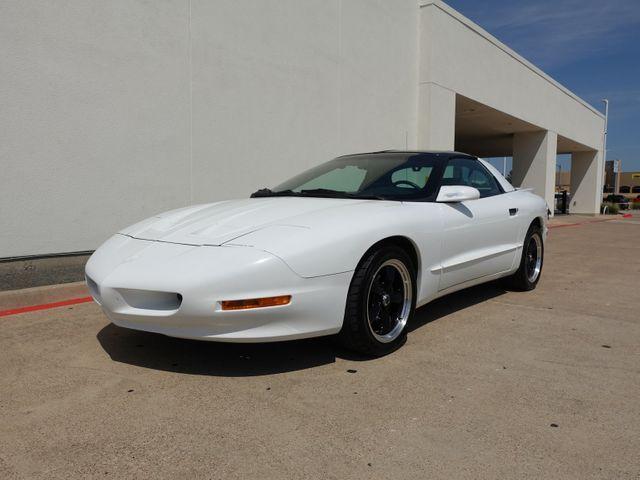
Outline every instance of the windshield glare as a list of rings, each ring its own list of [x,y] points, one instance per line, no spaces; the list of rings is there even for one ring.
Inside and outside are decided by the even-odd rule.
[[[322,196],[328,193],[342,194],[346,197],[378,197],[391,200],[429,197],[433,192],[432,175],[435,165],[434,158],[424,154],[391,153],[385,154],[359,155],[340,157],[306,171],[279,185],[273,189],[273,193],[288,192],[294,194],[314,196]]]

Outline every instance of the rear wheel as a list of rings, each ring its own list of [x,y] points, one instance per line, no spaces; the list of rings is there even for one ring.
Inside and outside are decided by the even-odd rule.
[[[544,250],[544,245],[542,239],[542,232],[540,227],[534,224],[530,226],[524,241],[521,260],[519,268],[516,273],[507,279],[509,286],[514,289],[523,291],[527,291],[535,289],[540,278],[543,264]]]
[[[396,350],[406,341],[406,327],[414,311],[416,294],[415,267],[411,259],[403,249],[395,246],[384,246],[368,253],[355,271],[348,294],[343,326],[339,336],[342,344],[350,349],[366,355],[381,356]]]

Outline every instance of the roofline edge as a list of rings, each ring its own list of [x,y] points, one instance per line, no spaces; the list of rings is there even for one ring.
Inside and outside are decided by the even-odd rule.
[[[433,6],[438,8],[442,11],[461,23],[491,43],[542,78],[590,110],[604,120],[605,116],[595,107],[544,72],[529,61],[492,35],[480,26],[450,6],[440,0],[421,0],[419,4],[419,8]]]

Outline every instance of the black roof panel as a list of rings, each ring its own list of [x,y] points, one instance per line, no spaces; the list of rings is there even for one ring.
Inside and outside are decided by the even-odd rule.
[[[382,150],[380,151],[366,152],[362,152],[350,154],[342,155],[341,156],[369,155],[382,154],[394,153],[401,154],[432,154],[437,155],[456,156],[460,156],[472,158],[478,158],[474,156],[463,152],[440,150]]]

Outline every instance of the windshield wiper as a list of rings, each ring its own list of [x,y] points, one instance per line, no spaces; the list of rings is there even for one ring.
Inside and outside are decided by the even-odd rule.
[[[283,196],[298,196],[299,194],[291,190],[276,191],[272,191],[272,190],[268,188],[264,188],[250,194],[250,198],[266,197]]]
[[[300,194],[305,195],[318,196],[334,198],[366,199],[384,200],[388,200],[388,198],[379,195],[363,193],[362,194],[345,192],[343,191],[337,191],[328,189],[318,188],[319,189],[301,190]]]
[[[350,198],[364,199],[377,200],[393,200],[389,198],[381,195],[371,194],[350,194]]]
[[[280,191],[274,191],[268,188],[263,188],[251,194],[250,198],[252,198],[286,196],[307,196],[314,197],[337,198],[342,198],[370,200],[389,200],[388,198],[380,195],[368,194],[360,194],[321,188],[313,189],[303,189],[299,193],[289,189]]]
[[[333,190],[329,189],[321,188],[314,189],[304,189],[299,192],[303,195],[316,196],[323,196],[330,197],[343,198],[349,195],[347,192]]]

